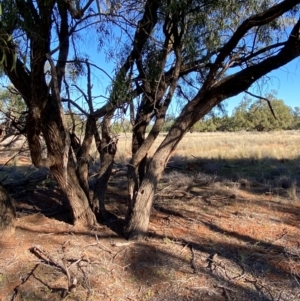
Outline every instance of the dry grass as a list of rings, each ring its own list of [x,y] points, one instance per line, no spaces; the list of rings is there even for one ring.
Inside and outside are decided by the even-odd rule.
[[[176,155],[189,158],[193,156],[200,158],[217,159],[243,159],[247,158],[260,159],[268,158],[281,159],[294,159],[299,157],[300,131],[285,131],[283,132],[259,132],[213,133],[188,133],[179,144],[175,152]],[[131,135],[129,134],[119,136],[117,159],[123,160],[130,158],[131,142]],[[157,139],[151,149],[150,156],[162,141],[165,135],[161,134]]]
[[[233,181],[252,189],[255,186],[263,186],[262,191],[268,190],[272,193],[281,193],[284,188],[284,194],[295,201],[299,193],[300,181],[300,131],[285,131],[283,132],[262,132],[212,133],[188,133],[180,143],[172,156],[168,165],[171,168],[192,171],[215,177],[222,177],[222,181]],[[116,162],[126,163],[130,157],[131,135],[121,135],[119,139],[118,154],[117,152]],[[165,137],[162,133],[158,138],[149,152],[150,157]],[[176,183],[181,182],[177,180]]]

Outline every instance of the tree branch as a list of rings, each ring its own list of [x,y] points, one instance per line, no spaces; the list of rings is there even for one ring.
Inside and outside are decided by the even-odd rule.
[[[61,101],[64,102],[68,102],[78,109],[80,112],[86,116],[87,116],[90,114],[87,112],[83,109],[75,102],[72,100],[68,98],[69,99],[63,98],[61,98]]]
[[[250,95],[259,99],[264,100],[266,101],[273,116],[277,121],[277,118],[270,102],[267,98],[257,95],[254,94],[248,91],[244,91],[245,93]]]
[[[205,87],[209,86],[214,78],[217,71],[222,63],[226,58],[233,50],[237,45],[241,38],[253,27],[258,26],[264,25],[269,23],[273,20],[295,7],[300,1],[298,0],[287,0],[273,6],[267,10],[262,13],[253,16],[244,21],[237,29],[227,43],[221,48],[213,66],[210,71],[204,84]]]

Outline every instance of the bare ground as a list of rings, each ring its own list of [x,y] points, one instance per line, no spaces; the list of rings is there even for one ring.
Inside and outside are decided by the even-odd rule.
[[[300,202],[296,197],[292,198],[286,189],[271,186],[269,182],[255,181],[241,176],[236,180],[229,181],[224,168],[220,170],[221,178],[207,168],[218,168],[218,163],[211,161],[205,170],[201,164],[189,165],[189,171],[173,166],[162,179],[152,212],[148,239],[140,242],[128,242],[122,238],[121,232],[126,206],[126,185],[123,171],[110,182],[107,198],[107,208],[112,214],[109,223],[92,229],[80,229],[68,224],[69,216],[65,201],[55,184],[47,175],[47,171],[17,170],[14,176],[22,185],[14,186],[9,177],[6,182],[15,199],[18,213],[16,232],[12,238],[3,237],[0,241],[0,301],[83,300],[215,300],[292,301],[300,300]],[[24,174],[31,179],[24,182]]]

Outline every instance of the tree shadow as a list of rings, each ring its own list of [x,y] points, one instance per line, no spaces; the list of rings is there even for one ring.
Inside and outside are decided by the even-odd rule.
[[[281,262],[287,262],[290,266],[297,265],[299,258],[287,257],[284,247],[233,231],[229,231],[210,221],[203,220],[200,214],[197,220],[190,221],[186,219],[186,228],[191,229],[195,226],[195,222],[201,223],[213,233],[224,236],[222,240],[218,239],[213,235],[211,237],[203,236],[198,232],[193,235],[183,235],[173,234],[171,230],[168,235],[163,235],[152,230],[147,241],[133,243],[129,245],[125,245],[110,251],[107,261],[93,267],[101,270],[105,268],[111,271],[106,277],[112,277],[115,283],[120,287],[120,277],[127,280],[121,285],[134,285],[138,293],[133,300],[214,300],[218,301],[237,300],[254,301],[297,300],[300,296],[299,275],[290,270],[286,269],[287,265],[283,266]],[[97,238],[94,243],[80,244],[80,250],[86,253],[88,244],[91,252],[101,262],[106,257],[93,251],[106,250],[107,242],[119,241],[120,237],[111,231],[96,230],[92,229],[84,231],[73,230],[72,235],[66,230],[55,233],[49,228],[49,233],[73,237],[76,242],[80,243],[76,237],[82,235],[91,238]],[[184,213],[171,209],[159,212],[166,218],[171,215],[176,217],[178,221],[186,217]],[[37,298],[33,300],[42,300],[41,295],[29,290],[24,285],[24,296]],[[33,229],[32,232],[43,233],[43,229]],[[61,291],[54,291],[53,297],[58,295]],[[72,250],[72,258],[78,259]],[[114,265],[109,269],[106,262]],[[37,273],[38,279],[44,279]],[[40,280],[40,285],[47,288]],[[58,245],[54,238],[52,243]],[[48,236],[47,240],[52,239],[52,236]],[[53,269],[48,273],[53,274]],[[57,250],[51,252],[56,254]],[[19,228],[29,231],[26,228]]]
[[[200,158],[194,157],[188,160],[187,157],[175,155],[170,160],[167,166],[166,173],[175,170],[184,174],[194,174],[201,173],[208,176],[214,176],[214,180],[229,184],[231,182],[238,183],[241,188],[252,193],[257,193],[272,192],[282,196],[288,196],[287,191],[295,186],[299,191],[300,183],[300,157],[293,159],[283,159],[265,158],[259,159],[255,158],[233,159],[216,159]]]
[[[299,225],[298,221],[300,216],[300,175],[300,157],[293,160],[259,159],[252,163],[250,159],[237,159],[230,160],[194,158],[190,160],[176,155],[171,161],[166,170],[164,184],[172,186],[167,194],[158,193],[159,198],[170,199],[174,198],[174,194],[171,193],[172,189],[176,192],[176,186],[182,186],[181,189],[186,191],[186,201],[195,198],[199,198],[199,206],[205,205],[223,208],[229,205],[244,206],[247,198],[251,198],[251,203],[262,208],[272,208],[274,212],[278,211],[289,216],[283,219],[284,222],[295,227]],[[240,198],[240,194],[246,194],[246,196]],[[175,181],[177,185],[172,185]]]
[[[294,201],[285,202],[271,199],[264,201],[258,197],[267,192],[275,193],[282,198],[288,197],[287,188],[282,187],[283,179],[296,180],[296,186],[299,187],[299,158],[292,161],[269,160],[268,164],[262,160],[256,160],[253,164],[248,160],[218,160],[196,159],[188,161],[178,157],[170,163],[166,172],[166,176],[175,170],[182,177],[186,175],[196,180],[190,185],[182,185],[181,190],[185,193],[183,198],[179,201],[177,211],[174,206],[175,190],[160,198],[160,191],[153,207],[167,219],[169,215],[183,220],[192,228],[197,222],[212,232],[225,238],[221,240],[205,237],[200,234],[185,236],[174,235],[170,231],[166,236],[152,230],[148,241],[127,247],[123,257],[123,269],[135,284],[141,287],[141,296],[149,300],[231,300],[292,300],[300,297],[299,272],[294,272],[288,267],[299,266],[299,256],[288,253],[285,247],[246,235],[233,230],[228,230],[208,219],[214,215],[215,219],[231,206],[243,209],[246,200],[235,194],[235,189],[253,194],[252,204],[261,209],[267,208],[288,215],[277,222],[298,227],[299,207]],[[6,179],[8,189],[15,198],[18,213],[23,215],[41,213],[47,217],[69,222],[70,218],[66,199],[57,186],[47,179],[38,186],[34,181],[24,182],[20,176],[20,186],[9,185],[10,178]],[[67,235],[71,233],[99,238],[100,242],[107,239],[116,240],[123,236],[124,217],[126,210],[126,186],[123,178],[121,178],[122,187],[118,186],[114,177],[111,182],[114,189],[109,189],[107,194],[108,200],[107,205],[110,212],[106,225],[113,232],[87,231],[65,230],[54,235]],[[39,233],[52,234],[52,230],[31,229],[24,226],[17,226],[18,229]],[[25,176],[28,169],[21,167],[21,175]],[[41,300],[33,291],[28,296]],[[242,223],[244,217],[241,212],[236,212]],[[181,167],[173,165],[176,160],[181,162]],[[221,182],[221,186],[209,186]],[[201,190],[191,190],[195,186]],[[161,181],[166,185],[166,178]],[[181,184],[175,181],[176,185]]]
[[[153,300],[249,300],[264,301],[279,300],[281,292],[267,279],[285,279],[284,282],[289,278],[289,282],[285,289],[289,292],[283,292],[291,296],[300,297],[295,293],[299,292],[299,285],[297,289],[299,278],[298,276],[296,281],[292,276],[283,271],[276,268],[262,258],[256,256],[254,251],[250,248],[245,248],[241,249],[240,245],[209,243],[203,241],[199,244],[187,240],[181,241],[183,249],[186,246],[193,249],[194,259],[186,259],[187,255],[183,256],[173,251],[167,251],[167,249],[173,249],[172,242],[180,243],[174,237],[168,237],[170,246],[165,247],[149,245],[149,243],[141,244],[137,247],[131,250],[127,255],[126,262],[130,262],[129,269],[134,280],[153,294]],[[245,258],[242,262],[237,259],[241,252]],[[154,238],[162,241],[166,237],[156,236]],[[231,274],[233,269],[239,270],[236,274]]]

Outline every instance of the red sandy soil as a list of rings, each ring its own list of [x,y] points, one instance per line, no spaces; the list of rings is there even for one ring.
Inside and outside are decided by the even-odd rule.
[[[8,238],[3,236],[0,242],[0,300],[33,301],[52,300],[114,300],[196,300],[291,301],[300,300],[300,202],[270,193],[256,193],[245,189],[226,186],[216,183],[212,185],[177,188],[166,183],[161,186],[152,211],[148,238],[138,242],[127,242],[121,235],[123,219],[126,211],[126,192],[123,187],[116,187],[113,182],[109,187],[107,198],[107,209],[114,215],[108,224],[93,228],[76,228],[68,223],[68,212],[63,198],[56,187],[37,186],[15,194],[18,216],[15,234]]]

